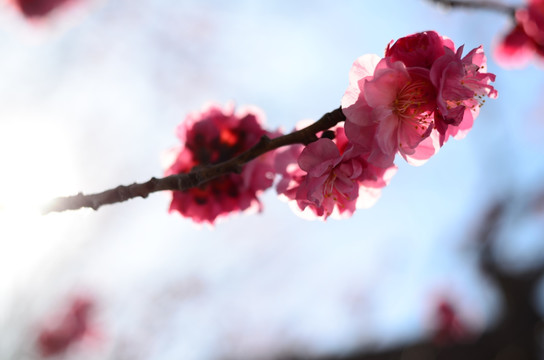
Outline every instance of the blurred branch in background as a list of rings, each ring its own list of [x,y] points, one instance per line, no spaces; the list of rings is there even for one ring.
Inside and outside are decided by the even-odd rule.
[[[514,17],[517,7],[505,4],[501,2],[495,1],[476,1],[450,0],[429,0],[435,3],[439,4],[447,8],[464,8],[471,9],[490,10],[500,12]]]
[[[456,317],[454,309],[446,302],[439,304],[435,319],[437,326],[429,338],[416,343],[406,344],[376,352],[363,348],[350,354],[319,357],[316,359],[325,360],[452,360],[456,359],[471,360],[493,359],[508,360],[540,360],[544,354],[544,335],[542,319],[535,305],[535,292],[544,273],[544,261],[520,272],[504,268],[503,264],[494,256],[497,240],[505,230],[505,222],[512,216],[518,219],[537,215],[536,222],[544,216],[544,188],[531,195],[524,194],[498,199],[487,209],[473,239],[473,248],[478,254],[481,271],[497,289],[502,301],[502,312],[495,327],[481,334],[471,334],[463,329],[463,325]],[[287,356],[283,359],[301,359],[296,356]],[[511,242],[517,238],[510,238]]]

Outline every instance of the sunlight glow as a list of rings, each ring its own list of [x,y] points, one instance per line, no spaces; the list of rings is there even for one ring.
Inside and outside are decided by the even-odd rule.
[[[0,293],[12,291],[23,277],[32,276],[33,270],[43,264],[39,261],[52,251],[56,251],[63,234],[68,229],[58,216],[44,216],[40,214],[40,206],[45,202],[61,194],[71,191],[70,184],[75,184],[74,178],[76,173],[66,139],[48,120],[39,123],[18,117],[16,121],[7,121],[0,125],[0,163],[2,167],[0,183]]]
[[[0,125],[0,164],[2,164],[2,177],[0,181],[0,212],[19,210],[29,213],[38,211],[41,204],[67,191],[67,186],[74,183],[75,172],[70,166],[73,162],[70,156],[65,139],[59,131],[48,126],[47,122],[39,123],[30,123],[22,121],[16,124],[12,123]]]

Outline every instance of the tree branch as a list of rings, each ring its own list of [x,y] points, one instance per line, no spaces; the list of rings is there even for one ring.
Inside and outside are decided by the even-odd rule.
[[[490,10],[500,12],[510,16],[514,19],[517,7],[490,0],[473,1],[467,0],[429,0],[435,3],[440,4],[448,8],[465,8],[486,10]]]
[[[511,194],[498,200],[488,208],[471,243],[476,246],[470,248],[478,257],[481,270],[496,288],[502,299],[502,312],[493,328],[484,330],[481,334],[470,332],[471,328],[467,327],[467,337],[448,341],[437,342],[436,334],[429,333],[426,339],[381,349],[377,346],[365,345],[349,353],[311,357],[294,354],[285,354],[281,360],[405,360],[409,359],[442,360],[535,360],[542,359],[542,339],[544,326],[535,298],[535,292],[539,289],[544,271],[544,262],[536,263],[533,268],[522,271],[507,271],[491,254],[493,247],[497,246],[497,240],[500,235],[501,225],[505,221],[509,211],[523,204],[523,200]],[[544,199],[544,191],[538,190],[537,194],[530,192],[529,197],[538,201],[523,206],[518,215],[522,217],[534,216],[535,206],[541,207]]]
[[[177,174],[158,179],[154,177],[143,183],[134,183],[130,185],[122,185],[99,193],[86,195],[82,193],[73,196],[61,197],[54,199],[41,210],[43,214],[83,208],[91,208],[96,210],[103,205],[123,202],[136,197],[146,198],[150,193],[168,190],[177,190],[181,191],[196,187],[227,173],[239,173],[246,163],[268,152],[284,146],[295,144],[308,144],[318,139],[316,133],[329,129],[345,119],[342,109],[338,108],[322,116],[319,120],[303,129],[273,139],[263,136],[258,143],[248,150],[231,159],[224,162],[212,165],[195,167],[188,173]]]

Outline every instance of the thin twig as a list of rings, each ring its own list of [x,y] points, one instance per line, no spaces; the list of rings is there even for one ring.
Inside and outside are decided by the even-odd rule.
[[[68,210],[74,210],[82,208],[91,208],[96,210],[103,205],[123,202],[136,197],[146,198],[150,193],[168,190],[185,190],[199,186],[226,173],[240,172],[244,164],[268,152],[281,147],[298,143],[307,144],[317,140],[316,133],[324,131],[345,120],[342,110],[339,108],[322,116],[319,120],[305,128],[273,139],[263,136],[258,143],[248,150],[229,160],[218,164],[206,166],[200,166],[187,173],[172,175],[158,179],[154,177],[143,183],[134,183],[130,185],[122,185],[99,193],[86,195],[82,193],[75,195],[53,199],[42,211],[43,214]]]
[[[449,8],[466,8],[473,9],[490,10],[500,12],[510,16],[513,18],[518,7],[501,3],[502,2],[487,0],[476,1],[464,0],[429,0],[431,1]]]

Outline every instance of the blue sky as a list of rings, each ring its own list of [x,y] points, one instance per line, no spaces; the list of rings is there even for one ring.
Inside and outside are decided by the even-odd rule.
[[[162,175],[160,154],[176,144],[174,129],[187,113],[201,108],[208,101],[258,105],[265,111],[269,127],[289,130],[302,119],[315,119],[338,106],[347,85],[350,66],[360,54],[382,53],[389,41],[421,30],[436,30],[467,50],[482,44],[487,54],[509,23],[503,15],[484,12],[446,11],[426,1],[328,1],[252,2],[115,0],[90,2],[79,5],[42,24],[28,24],[6,5],[0,11],[0,158],[4,170],[0,185],[0,325],[15,336],[0,348],[4,359],[22,349],[32,352],[31,326],[72,293],[92,292],[100,305],[95,317],[105,339],[94,349],[73,349],[72,358],[116,358],[130,343],[139,358],[170,359],[207,359],[225,356],[252,358],[292,350],[314,354],[343,351],[363,344],[389,342],[421,335],[428,326],[437,297],[451,298],[468,324],[479,330],[489,325],[499,300],[477,272],[474,260],[461,251],[478,223],[480,212],[496,196],[538,184],[544,170],[542,165],[544,125],[541,119],[544,72],[534,64],[522,70],[502,70],[489,55],[488,70],[496,74],[499,99],[487,102],[466,140],[450,142],[423,167],[411,167],[398,160],[399,171],[374,208],[358,211],[350,220],[311,222],[300,219],[271,190],[263,195],[264,213],[232,216],[213,227],[200,227],[167,212],[169,197],[162,193],[93,211],[86,210],[40,216],[32,209],[39,201],[80,191],[93,192]],[[534,223],[535,231],[519,231],[519,241],[539,248],[543,229]],[[14,320],[12,313],[26,314]]]

